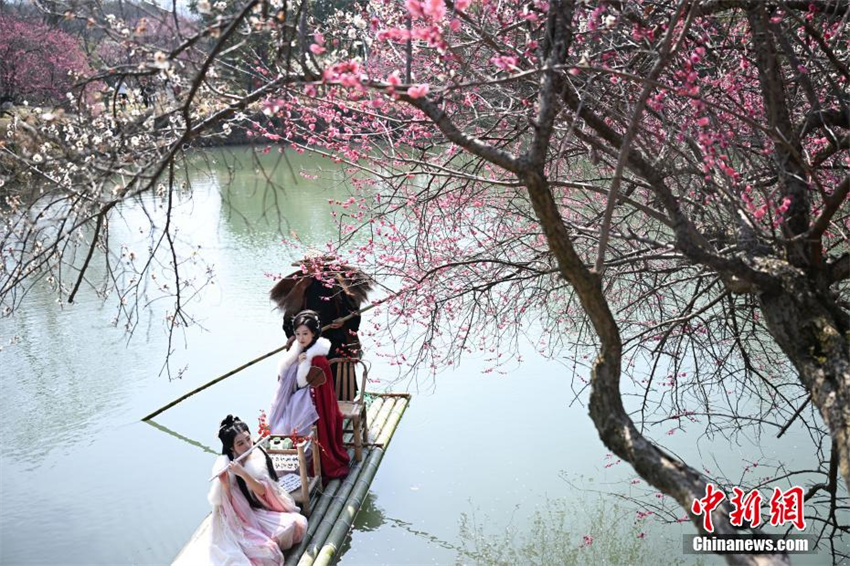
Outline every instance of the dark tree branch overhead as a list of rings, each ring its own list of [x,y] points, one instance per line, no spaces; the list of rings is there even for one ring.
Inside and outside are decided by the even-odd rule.
[[[808,11],[813,7],[820,12],[843,17],[850,9],[850,0],[784,0],[775,4],[791,10]],[[768,4],[760,0],[708,0],[698,3],[698,15],[708,15],[738,9],[748,10]]]
[[[769,15],[764,4],[748,9],[748,21],[753,30],[756,66],[759,72],[759,79],[769,127],[774,136],[774,147],[773,158],[776,162],[776,171],[779,175],[782,192],[791,199],[791,206],[784,223],[788,228],[789,238],[805,232],[809,223],[809,201],[805,183],[805,172],[798,158],[801,152],[800,140],[795,137],[795,129],[791,121],[779,59],[774,39],[768,25]],[[794,246],[789,249],[789,256],[796,265],[807,262],[809,258],[805,249],[801,250]]]
[[[488,160],[511,172],[516,172],[520,169],[516,158],[504,150],[494,147],[479,139],[467,135],[460,131],[444,110],[440,108],[433,102],[424,98],[414,99],[402,94],[399,98],[409,103],[420,110],[428,116],[446,137],[450,141],[468,150],[472,154]]]

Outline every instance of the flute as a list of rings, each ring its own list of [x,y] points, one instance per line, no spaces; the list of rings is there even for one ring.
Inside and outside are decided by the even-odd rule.
[[[235,459],[230,462],[240,462],[244,458],[250,454],[254,449],[258,447],[263,443],[267,441],[269,437],[264,437],[259,440],[250,448],[244,453]],[[228,469],[229,463],[226,467],[219,472],[213,475],[208,481],[212,481],[218,477]]]

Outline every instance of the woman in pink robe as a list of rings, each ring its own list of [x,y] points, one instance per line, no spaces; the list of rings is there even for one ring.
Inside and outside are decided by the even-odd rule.
[[[253,447],[248,426],[236,417],[229,416],[222,421],[219,436],[223,444],[222,454],[213,466],[213,473],[220,475],[214,481],[208,496],[213,509],[208,528],[200,530],[198,538],[192,541],[176,560],[175,564],[197,564],[275,566],[283,564],[283,551],[300,542],[306,533],[307,521],[301,514],[289,494],[278,486],[277,477],[270,459],[260,446],[239,462],[233,461]]]

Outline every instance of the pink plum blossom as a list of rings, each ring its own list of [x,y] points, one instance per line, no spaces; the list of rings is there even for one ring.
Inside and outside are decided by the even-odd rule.
[[[428,84],[419,84],[413,86],[408,89],[407,93],[409,97],[416,99],[424,97],[429,93],[430,88]]]

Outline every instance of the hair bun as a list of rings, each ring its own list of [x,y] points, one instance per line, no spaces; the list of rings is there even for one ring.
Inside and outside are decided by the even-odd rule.
[[[242,422],[239,418],[229,414],[221,421],[218,433],[219,438],[221,438],[221,435],[228,429],[232,427],[237,423],[241,423]]]

